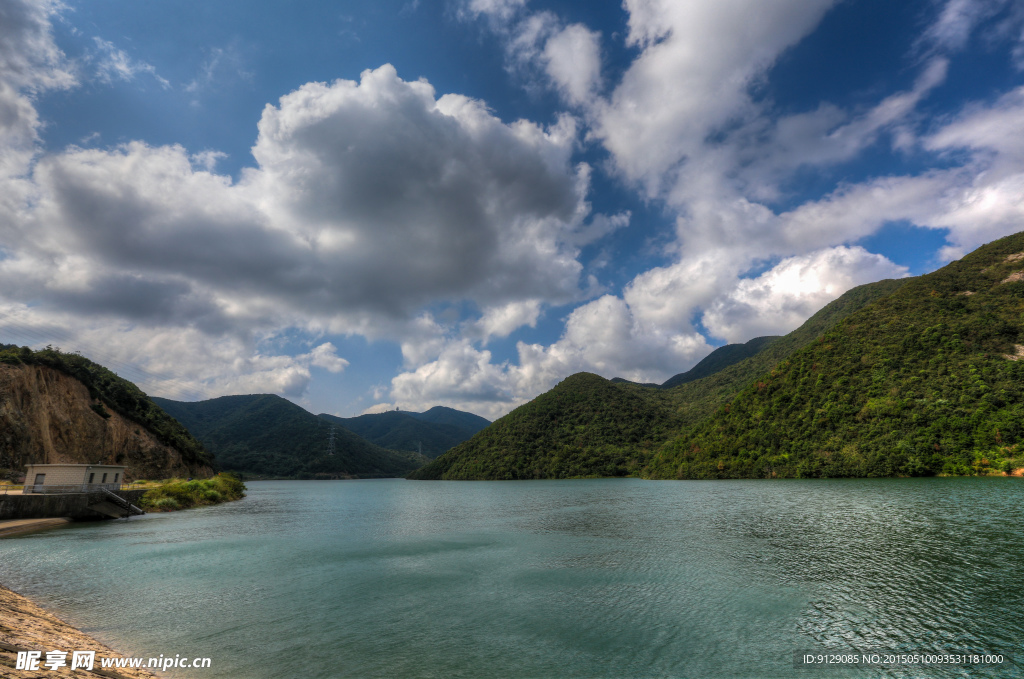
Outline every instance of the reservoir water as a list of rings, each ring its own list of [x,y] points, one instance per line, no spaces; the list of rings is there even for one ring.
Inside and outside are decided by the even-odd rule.
[[[170,672],[168,676],[249,679],[335,677],[896,677],[1023,676],[1018,668],[915,667],[836,669],[794,669],[794,651],[1012,651],[1024,666],[1024,481],[1006,478],[657,482],[626,479],[520,482],[307,481],[250,483],[247,499],[209,508],[67,527],[0,542],[0,581],[131,656],[210,656],[211,669]]]

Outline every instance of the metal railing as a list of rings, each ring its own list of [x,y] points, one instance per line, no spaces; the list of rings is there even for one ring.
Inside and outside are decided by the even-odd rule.
[[[111,501],[126,511],[125,518],[134,515],[144,515],[146,512],[110,490],[104,489],[103,492],[109,499]]]
[[[103,490],[116,491],[133,490],[143,487],[133,483],[125,484],[83,484],[48,485],[50,484],[0,485],[0,494],[6,494],[21,491],[21,494],[61,494],[97,492]]]

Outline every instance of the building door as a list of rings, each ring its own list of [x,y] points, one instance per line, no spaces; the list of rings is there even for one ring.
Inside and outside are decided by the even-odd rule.
[[[44,484],[45,478],[45,474],[36,474],[35,480],[33,484],[34,488],[32,489],[35,491],[39,491]]]

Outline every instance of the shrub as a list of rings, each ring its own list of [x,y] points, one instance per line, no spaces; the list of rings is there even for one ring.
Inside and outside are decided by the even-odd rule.
[[[152,505],[153,508],[160,511],[174,511],[179,509],[180,507],[176,499],[172,497],[164,497],[155,501]]]
[[[147,491],[140,502],[141,506],[152,511],[172,511],[205,505],[210,505],[239,499],[245,496],[245,487],[241,480],[231,474],[223,473],[209,479],[188,481],[179,479],[170,480],[157,487]]]

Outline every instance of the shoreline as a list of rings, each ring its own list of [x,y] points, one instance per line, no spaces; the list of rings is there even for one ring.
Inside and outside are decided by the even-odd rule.
[[[156,675],[144,669],[127,668],[109,669],[100,669],[100,658],[121,658],[126,657],[44,609],[25,597],[0,584],[0,676],[27,678],[100,676],[116,679],[155,679]],[[68,666],[53,670],[40,666],[39,671],[16,670],[17,651],[43,651],[42,661],[46,661],[46,651],[58,650],[68,652]],[[96,657],[93,671],[69,670],[71,651],[96,651]]]
[[[15,519],[0,521],[0,538],[12,537],[71,523],[72,519],[65,517],[55,517],[51,518]]]

